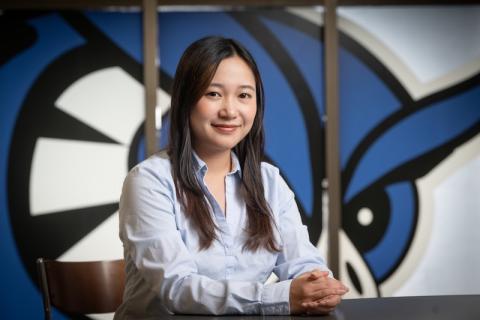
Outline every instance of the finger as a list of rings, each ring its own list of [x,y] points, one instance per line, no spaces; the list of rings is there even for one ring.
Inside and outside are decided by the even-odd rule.
[[[349,288],[340,281],[336,279],[332,278],[328,278],[328,282],[329,282],[335,287],[339,287],[337,286],[344,288],[348,293],[349,289]]]
[[[308,279],[315,270],[317,270],[319,269],[314,269],[314,270],[305,272],[296,277],[297,278],[301,278]]]
[[[321,278],[327,277],[329,274],[329,272],[327,271],[321,271],[320,269],[316,269],[312,271],[311,272],[308,278],[310,280],[315,280]]]
[[[334,307],[338,305],[341,301],[341,296],[337,295],[331,295],[333,296],[329,296],[320,300],[319,302],[322,307]]]
[[[340,290],[343,292],[338,294],[344,294],[349,291],[348,290],[343,284],[337,282],[323,281],[320,279],[317,280],[313,281],[310,282],[306,285],[308,289],[312,290],[314,292],[320,290],[327,289]]]
[[[349,289],[349,288],[344,285],[344,284],[337,280],[332,278],[326,278],[324,282],[325,282],[323,286],[326,288],[335,288],[345,290],[347,293]],[[320,279],[316,281],[319,283],[320,283],[322,279]]]
[[[333,287],[328,287],[336,285],[333,283],[329,283],[326,281],[318,281],[320,280],[313,281],[309,281],[306,279],[298,279],[298,278],[293,281],[291,286],[295,285],[295,287],[301,288],[299,295],[299,299],[307,301],[311,301],[320,299],[329,295],[343,295],[347,292],[343,286]]]
[[[302,305],[302,307],[311,309],[316,308],[323,306],[322,299],[319,299],[319,300],[304,302],[300,305]]]
[[[310,309],[311,308],[316,308],[314,307],[320,306],[320,305],[319,301],[311,301],[309,302],[304,302],[300,305],[304,308]]]
[[[341,299],[339,299],[337,295],[336,297],[331,297],[327,299],[323,299],[315,301],[303,302],[301,306],[307,310],[312,311],[316,309],[320,309],[324,310],[329,309],[333,309],[340,303]]]
[[[330,288],[325,288],[327,289],[322,289],[315,291],[308,295],[309,300],[312,301],[320,300],[328,296],[335,295],[340,296],[345,295],[346,291],[342,289]]]
[[[324,298],[330,295],[336,295],[343,296],[346,292],[344,289],[340,288],[326,288],[318,290],[314,291],[310,296],[313,298],[314,297],[317,299],[311,299],[314,300]]]
[[[348,287],[342,283],[343,282],[338,281],[341,286],[348,292],[350,291],[349,287]]]

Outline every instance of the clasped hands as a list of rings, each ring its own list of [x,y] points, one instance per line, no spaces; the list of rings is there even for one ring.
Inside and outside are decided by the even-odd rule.
[[[340,302],[343,295],[347,293],[349,289],[339,281],[333,278],[329,278],[329,272],[316,269],[312,271],[304,273],[292,281],[290,289],[290,308],[291,314],[330,314]]]

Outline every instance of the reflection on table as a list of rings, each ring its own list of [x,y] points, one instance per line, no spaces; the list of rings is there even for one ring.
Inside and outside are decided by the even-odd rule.
[[[302,320],[311,319],[334,320],[382,320],[386,319],[391,320],[449,320],[453,319],[466,320],[480,320],[480,295],[457,295],[455,296],[428,296],[384,298],[356,299],[344,300],[340,305],[335,312],[328,316],[228,316],[209,316],[187,315],[178,315],[162,317],[162,319],[181,320],[254,320],[258,319],[285,320]]]

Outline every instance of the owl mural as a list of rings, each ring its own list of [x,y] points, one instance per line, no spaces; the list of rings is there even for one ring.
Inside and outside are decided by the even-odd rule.
[[[445,293],[477,293],[480,286],[480,251],[468,244],[480,242],[475,226],[480,220],[480,205],[473,195],[480,185],[480,45],[470,45],[468,55],[461,47],[472,40],[465,34],[457,43],[459,50],[444,50],[436,23],[443,14],[456,22],[475,23],[480,11],[478,7],[468,10],[424,8],[384,9],[383,14],[366,9],[340,9],[339,14],[340,46],[340,156],[342,175],[341,277],[351,287],[350,298],[360,297]],[[2,211],[2,235],[11,246],[12,274],[24,283],[36,309],[31,314],[41,315],[39,295],[31,285],[36,279],[34,260],[40,256],[70,260],[115,259],[123,256],[118,234],[117,210],[122,181],[129,169],[144,158],[141,14],[133,12],[86,12],[3,13],[2,23],[17,28],[18,32],[10,41],[12,50],[1,54],[0,74],[3,132],[1,140],[5,186],[0,193],[6,206]],[[201,37],[213,34],[236,38],[250,50],[256,59],[265,84],[266,104],[266,159],[278,166],[295,194],[303,220],[309,229],[311,241],[326,252],[327,199],[325,192],[324,137],[326,120],[323,86],[323,26],[320,9],[303,9],[200,12],[159,12],[159,108],[162,114],[160,148],[167,144],[169,96],[170,87],[179,57],[188,44]],[[418,37],[437,36],[431,45],[437,56],[422,60],[420,47],[416,56],[408,45],[408,34],[425,24],[425,17],[432,17]],[[400,21],[415,12],[407,26]],[[445,272],[462,274],[454,279],[445,276]]]

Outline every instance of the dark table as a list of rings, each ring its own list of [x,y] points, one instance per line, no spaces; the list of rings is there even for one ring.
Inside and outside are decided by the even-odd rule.
[[[290,319],[303,320],[311,319],[330,320],[384,320],[431,320],[480,320],[480,295],[456,295],[454,296],[428,296],[406,297],[382,298],[356,299],[344,300],[335,311],[335,312],[328,316],[211,316],[177,315],[168,317],[173,320],[214,320],[254,320],[259,319],[282,320]]]

